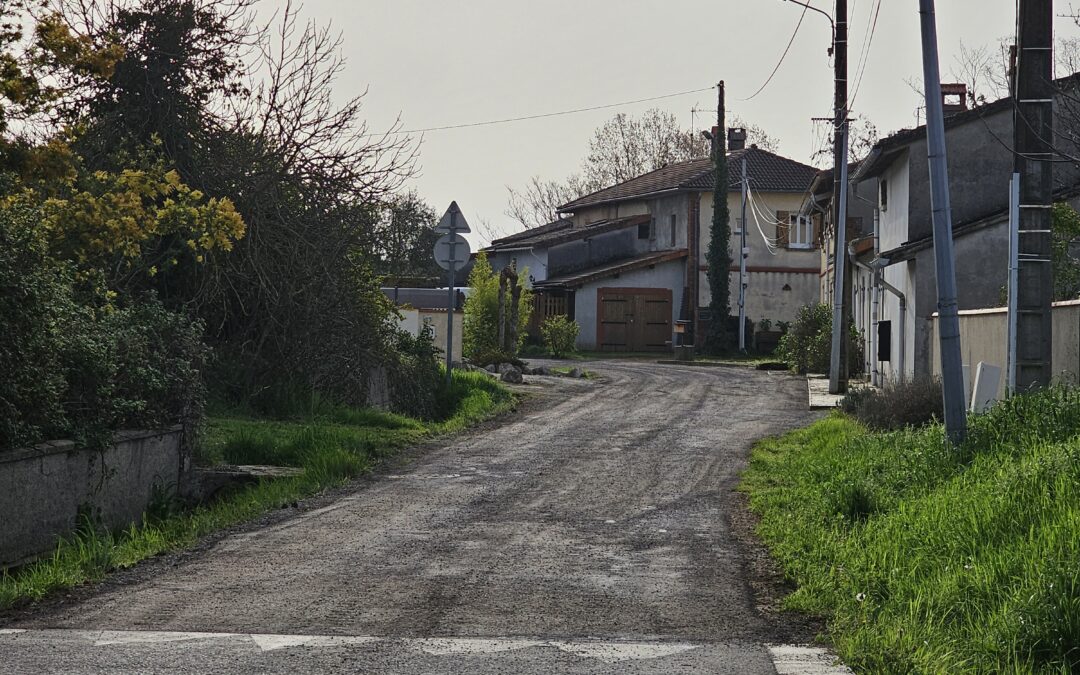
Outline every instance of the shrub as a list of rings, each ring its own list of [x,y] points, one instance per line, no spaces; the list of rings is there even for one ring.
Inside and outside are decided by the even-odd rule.
[[[0,450],[29,446],[44,440],[69,438],[86,447],[99,447],[111,442],[113,431],[122,428],[154,428],[198,420],[202,413],[203,391],[201,373],[207,353],[202,341],[202,325],[166,308],[152,295],[118,308],[93,295],[79,296],[68,266],[49,257],[34,208],[11,207],[0,209],[0,319],[0,373]]]
[[[464,306],[463,345],[463,356],[478,364],[480,355],[506,351],[501,349],[499,343],[499,305],[498,301],[499,275],[493,270],[488,262],[485,254],[481,252],[477,256],[468,280],[470,292]],[[532,309],[532,293],[523,288],[518,302],[518,342],[509,350],[515,354],[525,340],[527,328]],[[519,273],[519,279],[528,279],[528,268],[523,268]],[[507,293],[507,303],[509,303],[509,293]]]
[[[852,415],[870,429],[884,431],[923,426],[943,418],[943,404],[941,382],[935,379],[921,378],[914,381],[902,384],[892,384],[883,389],[861,388],[853,389],[840,401],[842,411]]]
[[[776,354],[787,363],[792,371],[800,373],[826,373],[829,369],[831,353],[832,308],[824,303],[802,307],[795,321],[788,326],[777,347]],[[850,349],[848,355],[848,367],[850,375],[862,373],[863,359],[863,346],[861,336],[852,323],[850,333]]]
[[[559,315],[545,320],[541,327],[541,334],[551,354],[556,358],[560,358],[574,351],[576,346],[576,341],[580,328],[576,322],[563,315]]]

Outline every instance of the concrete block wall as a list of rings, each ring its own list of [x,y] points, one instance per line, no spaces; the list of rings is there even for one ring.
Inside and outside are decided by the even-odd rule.
[[[58,441],[0,454],[0,568],[24,563],[53,549],[59,538],[72,532],[79,524],[79,514],[87,513],[109,528],[121,528],[140,521],[147,507],[160,490],[175,496],[185,483],[190,469],[190,458],[184,455],[181,426],[161,431],[122,431],[113,446],[102,451],[79,449],[70,441]]]

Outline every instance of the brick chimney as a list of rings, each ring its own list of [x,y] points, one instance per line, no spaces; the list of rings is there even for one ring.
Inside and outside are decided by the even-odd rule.
[[[943,114],[949,115],[964,111],[968,109],[967,85],[963,83],[950,83],[952,84],[941,83],[941,90],[943,101]]]
[[[730,128],[727,130],[728,150],[731,151],[741,150],[745,148],[747,135],[745,128]]]

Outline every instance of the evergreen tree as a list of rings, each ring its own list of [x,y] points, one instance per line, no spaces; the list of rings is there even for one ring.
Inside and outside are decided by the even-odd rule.
[[[713,215],[710,231],[710,241],[706,257],[708,266],[707,277],[711,293],[708,322],[704,328],[704,348],[707,353],[716,354],[729,350],[731,345],[730,324],[729,272],[732,261],[730,249],[730,232],[728,198],[729,181],[726,148],[726,137],[722,98],[721,100],[717,137],[714,141],[713,159],[715,166],[715,178],[713,194]]]

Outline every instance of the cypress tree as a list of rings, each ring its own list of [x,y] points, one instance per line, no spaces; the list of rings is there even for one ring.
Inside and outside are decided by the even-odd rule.
[[[712,355],[730,350],[731,338],[729,333],[730,311],[729,272],[732,262],[730,247],[730,232],[728,199],[729,181],[726,151],[726,133],[724,107],[724,89],[722,81],[719,86],[718,125],[717,135],[713,143],[713,155],[715,179],[713,191],[713,214],[710,230],[710,239],[706,257],[708,270],[707,277],[711,294],[708,323],[705,328],[705,350]]]

